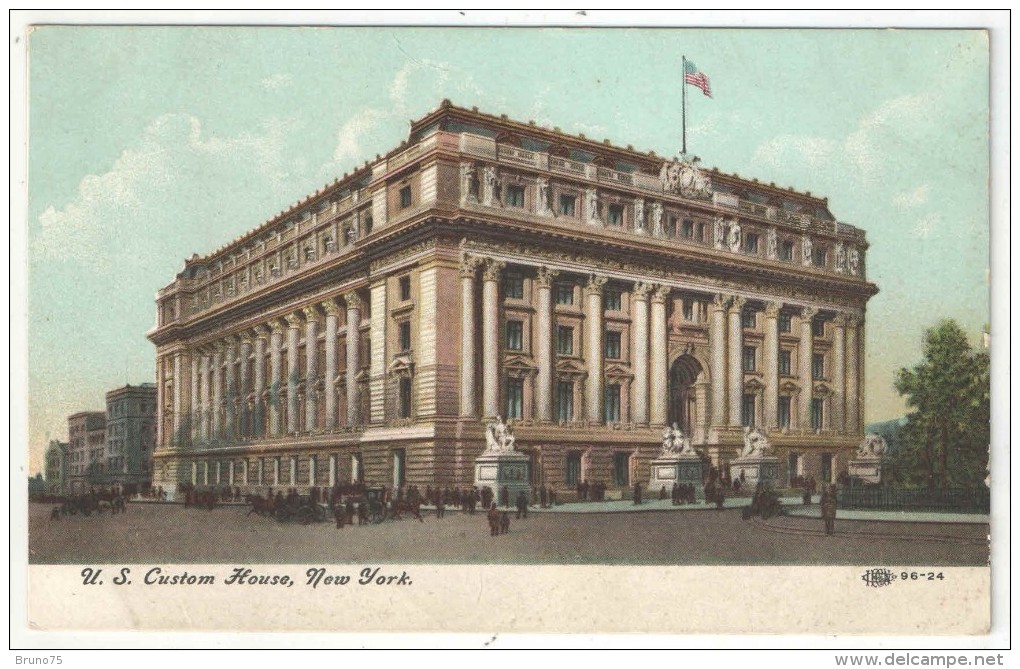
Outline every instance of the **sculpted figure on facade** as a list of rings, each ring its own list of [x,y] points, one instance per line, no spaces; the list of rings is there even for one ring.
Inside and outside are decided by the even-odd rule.
[[[483,204],[486,206],[496,206],[499,202],[498,196],[499,182],[499,176],[496,167],[488,165],[483,168]]]
[[[766,254],[769,259],[778,259],[778,237],[776,229],[774,228],[769,228],[766,239]]]
[[[847,252],[842,242],[837,242],[834,253],[835,259],[835,272],[842,274],[847,272]]]
[[[767,435],[758,428],[744,427],[744,446],[740,454],[739,458],[750,458],[761,457],[767,454],[770,447]]]
[[[553,212],[550,205],[550,201],[551,197],[549,180],[541,176],[537,177],[537,186],[536,190],[537,196],[537,211],[540,216],[553,216]]]
[[[714,248],[721,250],[725,247],[726,235],[726,224],[722,216],[717,216],[714,221],[713,236]]]
[[[812,264],[813,258],[813,246],[811,238],[807,235],[802,236],[801,245],[802,265],[808,266]]]
[[[735,253],[741,251],[741,227],[738,219],[734,219],[729,226],[727,245],[730,251]]]
[[[652,206],[652,214],[653,234],[656,236],[664,236],[663,215],[663,207],[661,202],[654,202]]]
[[[660,457],[662,457],[691,454],[694,452],[690,439],[678,426],[675,422],[671,425],[664,427]]]
[[[874,433],[872,433],[865,436],[859,446],[856,454],[858,457],[871,458],[879,457],[883,456],[886,450],[886,443],[883,437]]]
[[[461,200],[467,202],[473,202],[477,203],[477,171],[473,163],[461,163]]]
[[[860,261],[860,251],[855,247],[850,247],[848,254],[848,269],[850,274],[854,276],[860,276],[861,272]]]
[[[486,430],[486,453],[511,453],[515,452],[515,438],[513,434],[512,426],[505,422],[501,416],[497,416],[495,420],[487,425]]]
[[[588,223],[597,224],[601,223],[601,219],[599,213],[598,195],[596,189],[588,189],[585,194],[586,206],[586,212]]]
[[[711,183],[698,168],[699,158],[694,158],[690,160],[675,158],[671,161],[663,163],[659,176],[663,191],[679,194],[685,197],[702,198],[710,198],[712,191]]]
[[[634,200],[634,223],[635,231],[641,233],[645,232],[645,203],[642,197]]]

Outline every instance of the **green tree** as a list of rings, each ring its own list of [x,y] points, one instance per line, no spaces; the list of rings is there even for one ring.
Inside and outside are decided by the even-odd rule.
[[[902,432],[902,447],[896,457],[895,468],[902,477],[913,478],[908,482],[924,485],[929,488],[974,487],[982,484],[987,467],[990,436],[990,390],[989,359],[987,353],[973,350],[964,332],[952,319],[943,321],[925,332],[923,361],[911,369],[902,368],[897,373],[895,387],[900,394],[906,396],[910,412]],[[908,467],[913,470],[913,477],[907,474]]]

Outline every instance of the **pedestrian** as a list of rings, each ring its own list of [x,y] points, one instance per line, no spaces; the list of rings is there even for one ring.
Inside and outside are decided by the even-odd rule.
[[[500,529],[500,513],[498,510],[495,502],[492,502],[486,515],[490,530],[490,536],[498,536]]]
[[[557,503],[557,494],[555,490],[550,486],[548,490],[549,504],[550,507],[554,507]]]
[[[660,489],[659,498],[660,502],[661,501],[666,499],[666,489],[665,485],[662,485]]]
[[[528,506],[528,498],[527,494],[524,490],[520,490],[516,499],[517,515],[517,519],[525,518],[527,518]]]
[[[442,495],[437,495],[436,504],[436,518],[443,518],[445,514],[446,501]]]
[[[510,503],[508,486],[504,485],[500,491],[500,506],[504,507],[509,507]]]
[[[680,497],[680,487],[678,482],[674,482],[672,488],[671,497],[671,501],[672,505],[678,505]]]
[[[836,507],[837,501],[836,488],[834,484],[829,484],[823,491],[821,501],[821,513],[824,523],[826,535],[834,535],[834,523],[836,515]]]
[[[510,516],[507,511],[503,511],[500,518],[500,534],[504,534],[508,533],[510,524]]]
[[[634,505],[640,505],[642,502],[642,493],[641,486],[640,482],[636,482],[634,486],[634,499],[633,501]]]
[[[544,486],[540,486],[539,489],[540,508],[546,508],[548,499],[547,491]]]

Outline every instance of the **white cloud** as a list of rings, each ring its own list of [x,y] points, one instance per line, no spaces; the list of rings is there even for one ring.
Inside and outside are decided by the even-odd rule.
[[[931,188],[930,184],[924,184],[913,190],[899,193],[892,198],[892,203],[899,208],[910,208],[918,206],[928,202],[930,196]]]
[[[292,75],[284,73],[277,73],[265,78],[260,81],[260,85],[267,90],[275,90],[289,85],[293,79]]]
[[[929,237],[941,223],[942,219],[940,215],[935,213],[930,213],[921,217],[914,225],[912,232],[917,238],[925,239]]]

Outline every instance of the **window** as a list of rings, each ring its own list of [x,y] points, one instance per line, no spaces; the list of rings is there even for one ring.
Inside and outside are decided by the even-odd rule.
[[[750,346],[745,346],[743,349],[743,371],[748,372],[753,372],[756,368],[756,347]]]
[[[696,229],[696,241],[702,242],[705,240],[705,236],[706,224],[699,222]]]
[[[759,235],[754,233],[747,233],[744,237],[744,251],[747,253],[758,254]]]
[[[508,379],[507,385],[506,408],[506,414],[507,418],[520,419],[523,417],[523,379]]]
[[[792,317],[790,313],[780,312],[778,318],[778,329],[780,333],[790,333],[792,330]]]
[[[574,298],[574,286],[571,284],[556,284],[556,305],[572,305]]]
[[[373,228],[373,220],[371,216],[369,216],[364,220],[365,233],[366,235],[371,233]]]
[[[405,352],[411,350],[411,325],[409,321],[404,321],[398,324],[399,346],[401,352]]]
[[[399,418],[410,418],[412,412],[411,381],[411,377],[402,376],[399,381]]]
[[[569,452],[566,457],[565,478],[566,485],[573,487],[577,485],[581,480],[581,454],[577,452]]]
[[[817,247],[813,250],[812,257],[812,261],[815,267],[825,267],[826,263],[827,254],[824,248]]]
[[[687,219],[685,219],[682,224],[682,233],[684,237],[690,239],[694,237],[694,221]]]
[[[791,350],[781,350],[779,353],[778,374],[787,376],[791,375]]]
[[[777,421],[779,428],[789,428],[791,419],[791,396],[782,396],[778,398]]]
[[[576,196],[571,195],[561,194],[559,197],[559,212],[561,215],[574,216],[576,209]]]
[[[815,380],[820,380],[824,378],[824,354],[813,354],[812,359],[812,378]]]
[[[780,246],[779,253],[781,260],[786,261],[793,261],[793,256],[794,244],[790,241],[783,241]]]
[[[409,276],[404,276],[399,278],[399,283],[400,301],[407,301],[411,299],[411,285]]]
[[[823,423],[823,416],[824,400],[821,398],[811,398],[811,428],[817,430],[822,429]]]
[[[619,384],[610,384],[605,387],[604,394],[604,423],[618,423],[621,419],[621,389]]]
[[[411,204],[411,188],[409,185],[401,188],[399,192],[400,207],[403,208],[409,207]]]
[[[505,296],[509,298],[519,299],[523,299],[524,295],[524,282],[522,277],[513,275],[506,275],[503,280],[503,288]]]
[[[744,394],[742,397],[741,413],[742,419],[742,424],[745,426],[754,426],[755,422],[755,394]]]
[[[812,332],[814,337],[820,338],[825,336],[825,321],[820,318],[815,318],[812,322]]]
[[[833,457],[831,453],[823,453],[821,457],[821,478],[823,482],[833,482],[833,469],[832,465],[833,461]]]
[[[523,350],[523,321],[512,320],[506,322],[506,348],[510,350]]]
[[[743,310],[742,313],[742,327],[746,329],[754,329],[756,326],[756,312],[751,310]]]
[[[616,226],[623,226],[623,206],[618,204],[609,204],[608,211],[607,221],[609,225]]]
[[[610,289],[605,289],[603,297],[604,309],[608,311],[622,311],[622,298],[620,290]]]
[[[604,352],[605,357],[609,359],[617,359],[621,358],[621,332],[615,331],[605,331]]]
[[[525,190],[523,186],[517,185],[511,185],[507,188],[506,199],[506,204],[512,207],[523,208],[525,205]]]
[[[573,355],[573,328],[568,326],[561,326],[557,326],[557,339],[556,343],[557,349],[557,353],[561,355]]]
[[[399,488],[403,487],[406,482],[406,450],[402,448],[393,450],[393,481],[394,487]]]
[[[573,399],[574,391],[573,382],[565,381],[558,381],[556,389],[556,414],[558,422],[569,422],[573,420]]]
[[[630,453],[614,453],[614,483],[616,486],[625,487],[629,486],[629,469]]]
[[[682,309],[683,319],[689,321],[694,321],[694,305],[692,300],[684,300],[683,302]]]

